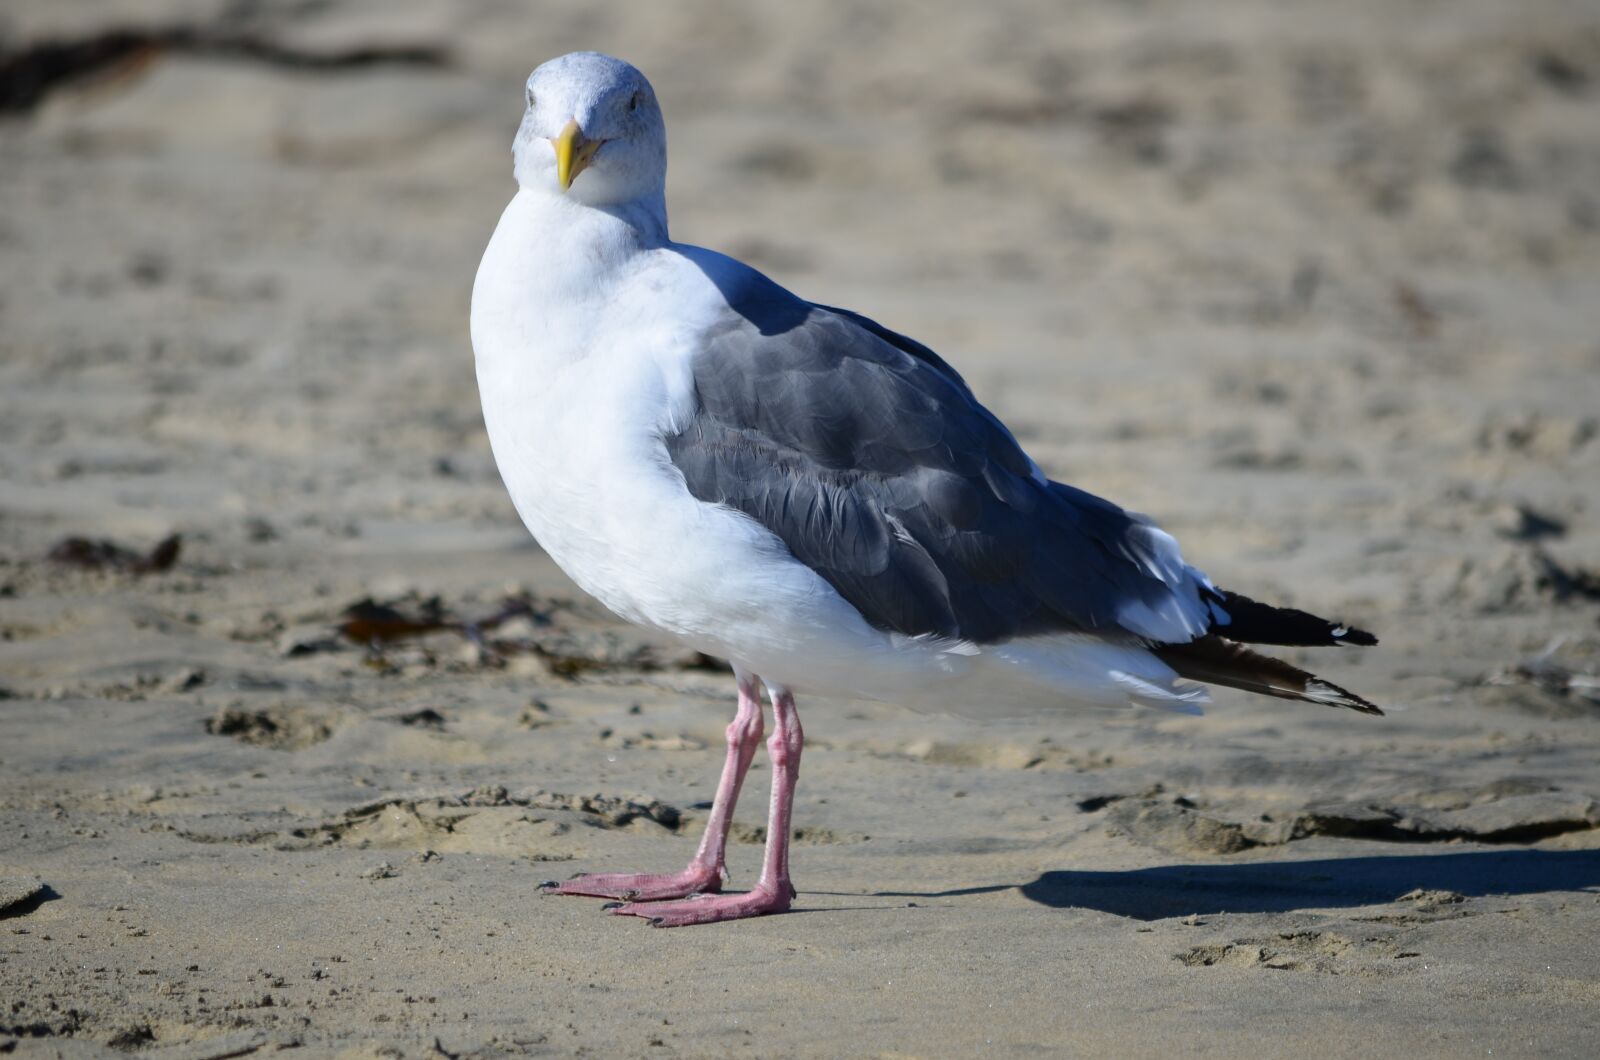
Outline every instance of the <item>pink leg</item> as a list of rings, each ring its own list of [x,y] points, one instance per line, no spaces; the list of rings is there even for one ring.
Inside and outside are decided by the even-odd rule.
[[[788,850],[793,801],[803,744],[803,734],[792,694],[785,690],[773,691],[774,728],[767,745],[773,769],[771,801],[763,872],[756,887],[744,894],[695,896],[683,901],[652,904],[629,902],[607,907],[616,914],[638,916],[649,920],[654,927],[673,927],[737,919],[787,911],[796,893],[789,877]]]
[[[726,876],[725,849],[735,803],[764,729],[758,681],[754,676],[738,671],[739,695],[737,714],[726,730],[727,755],[709,819],[697,851],[686,869],[676,874],[637,874],[611,873],[578,875],[562,883],[550,880],[541,886],[545,893],[617,898],[645,902],[719,892]]]

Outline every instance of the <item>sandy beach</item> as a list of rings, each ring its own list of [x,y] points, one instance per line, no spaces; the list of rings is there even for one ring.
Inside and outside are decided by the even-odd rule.
[[[1284,4],[1266,0],[882,5],[703,2],[668,4],[11,0],[0,13],[0,1052],[23,1056],[751,1056],[1594,1056],[1600,1037],[1600,10],[1585,0]],[[570,583],[522,529],[494,467],[480,415],[466,317],[475,264],[513,187],[509,147],[531,67],[577,47],[622,55],[651,76],[668,117],[673,236],[741,256],[808,298],[861,311],[938,349],[1051,475],[1152,515],[1220,585],[1371,628],[1379,648],[1280,653],[1392,709],[1382,718],[1219,692],[1205,717],[1074,709],[1017,717],[995,702],[952,717],[894,704],[802,700],[808,741],[796,809],[794,913],[672,932],[604,915],[597,901],[540,896],[538,883],[585,870],[678,868],[693,849],[715,785],[735,684],[718,662],[614,619]],[[735,827],[731,887],[755,880],[769,770],[758,756]]]

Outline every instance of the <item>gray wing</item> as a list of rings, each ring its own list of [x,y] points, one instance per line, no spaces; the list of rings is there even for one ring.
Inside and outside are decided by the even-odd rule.
[[[764,525],[878,629],[986,643],[1053,631],[1125,632],[1118,619],[1131,610],[1146,614],[1203,611],[1198,586],[1164,580],[1143,519],[1086,492],[1044,479],[1001,422],[977,402],[960,376],[927,348],[856,314],[803,302],[753,271],[724,290],[731,304],[692,361],[696,409],[681,432],[666,439],[669,455],[696,499],[737,509]],[[1182,642],[1203,631],[1203,627],[1171,637]]]

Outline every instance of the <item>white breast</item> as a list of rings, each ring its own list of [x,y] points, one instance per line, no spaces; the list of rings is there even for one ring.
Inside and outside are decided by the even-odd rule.
[[[472,331],[484,415],[496,461],[519,513],[542,547],[578,585],[624,618],[671,632],[708,651],[742,660],[771,660],[845,628],[867,640],[883,640],[820,577],[794,560],[774,535],[738,512],[697,502],[668,458],[663,436],[686,418],[693,399],[688,360],[699,331],[697,305],[708,317],[720,307],[720,296],[710,281],[678,255],[646,247],[622,254],[604,245],[605,234],[581,230],[592,218],[572,215],[559,200],[523,192],[508,206],[480,267],[473,294]],[[560,231],[560,242],[540,236]]]

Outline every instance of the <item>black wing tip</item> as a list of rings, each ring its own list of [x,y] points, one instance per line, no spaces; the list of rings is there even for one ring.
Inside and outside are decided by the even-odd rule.
[[[1376,704],[1340,686],[1274,657],[1263,655],[1217,634],[1210,634],[1187,643],[1154,646],[1151,651],[1184,678],[1268,696],[1351,710],[1368,715],[1383,716],[1386,712]]]
[[[1375,635],[1367,631],[1352,627],[1335,627],[1334,638],[1336,643],[1342,645],[1368,647],[1379,645],[1379,640]],[[1343,634],[1339,633],[1337,629],[1344,629]]]
[[[1378,638],[1368,631],[1339,622],[1331,621],[1298,609],[1269,605],[1227,590],[1216,590],[1211,596],[1216,607],[1227,614],[1229,621],[1214,623],[1210,632],[1240,643],[1311,647],[1324,646],[1377,646]]]

